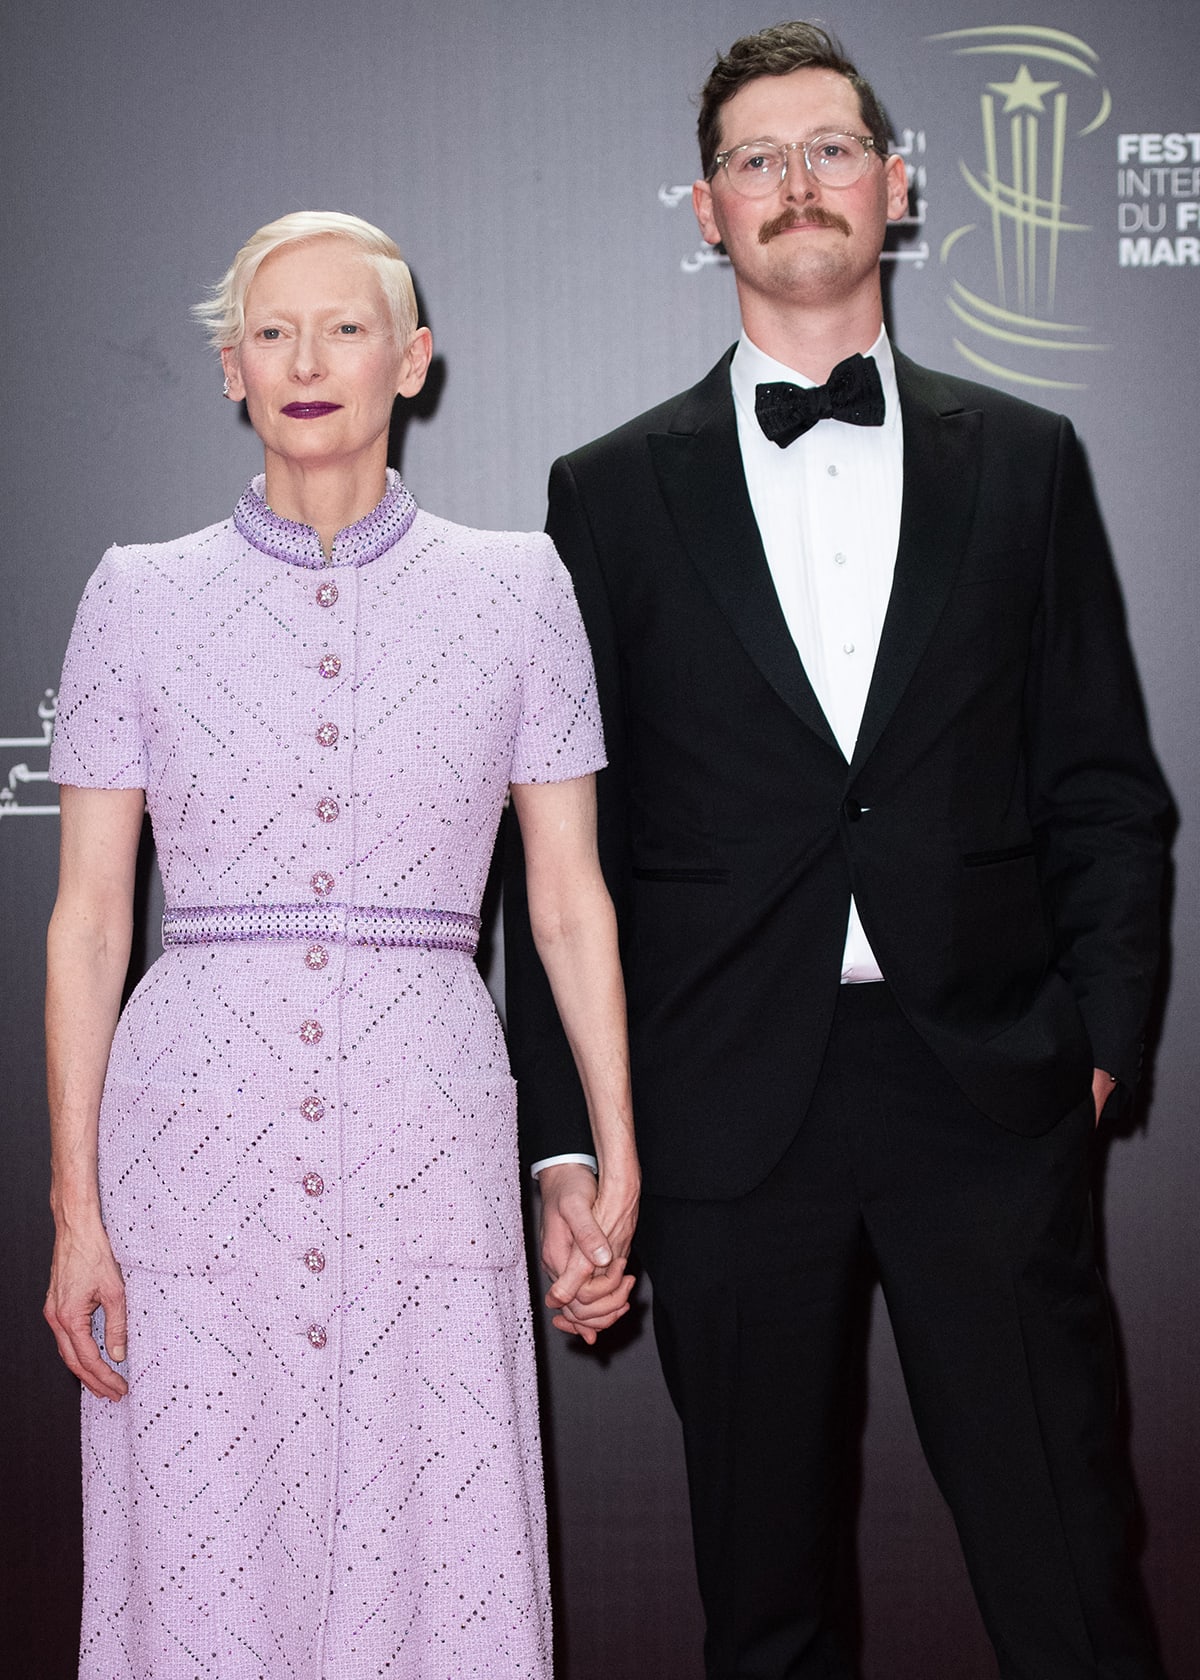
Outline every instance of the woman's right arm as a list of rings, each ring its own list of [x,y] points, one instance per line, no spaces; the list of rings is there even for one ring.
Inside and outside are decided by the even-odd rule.
[[[104,1308],[106,1352],[117,1363],[126,1356],[126,1313],[123,1281],[101,1221],[97,1167],[98,1120],[104,1080],[130,955],[134,877],[145,803],[143,790],[61,787],[61,846],[59,887],[47,939],[46,1035],[52,1166],[51,1205],[57,1231],[45,1312],[64,1362],[96,1397],[119,1400],[128,1388],[125,1380],[106,1363],[92,1334],[91,1315],[98,1306]]]

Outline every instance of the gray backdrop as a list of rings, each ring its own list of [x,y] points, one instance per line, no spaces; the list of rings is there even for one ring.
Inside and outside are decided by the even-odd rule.
[[[249,231],[287,209],[350,209],[394,232],[410,256],[441,357],[438,401],[407,430],[402,467],[418,498],[433,510],[477,525],[537,527],[550,459],[696,379],[735,336],[737,311],[728,267],[703,260],[684,189],[694,177],[694,97],[715,52],[782,9],[720,0],[451,0],[440,7],[403,0],[245,0],[245,4],[47,3],[9,18],[0,66],[6,147],[3,260],[10,342],[3,378],[5,418],[0,814],[6,995],[2,1218],[8,1300],[4,1405],[5,1651],[13,1673],[58,1680],[72,1673],[78,1594],[76,1394],[39,1319],[49,1248],[40,1030],[43,930],[54,892],[55,792],[44,778],[53,691],[79,590],[107,542],[166,538],[223,517],[258,460],[255,439],[221,397],[218,370],[186,311]],[[1200,1675],[1195,1454],[1200,1244],[1195,1217],[1197,1004],[1195,683],[1195,326],[1200,268],[1200,102],[1194,92],[1200,17],[1192,0],[1056,1],[1049,12],[979,0],[912,0],[901,10],[845,0],[831,20],[884,97],[913,172],[918,207],[887,262],[893,335],[918,360],[983,377],[1072,414],[1087,442],[1121,567],[1157,745],[1179,802],[1174,949],[1148,1098],[1135,1125],[1103,1148],[1097,1167],[1107,1261],[1128,1373],[1126,1412],[1140,1488],[1146,1580],[1172,1675]],[[693,1680],[700,1672],[680,1452],[649,1342],[644,1293],[624,1337],[595,1355],[557,1339],[544,1350],[563,1680],[640,1676]],[[863,1426],[860,1561],[865,1672],[873,1680],[993,1676],[950,1526],[915,1444],[884,1313],[875,1305]]]

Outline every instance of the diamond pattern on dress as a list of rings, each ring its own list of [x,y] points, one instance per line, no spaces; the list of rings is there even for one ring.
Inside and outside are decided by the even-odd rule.
[[[532,1341],[519,1212],[513,1088],[496,1013],[469,956],[497,823],[510,783],[580,776],[603,763],[591,667],[569,582],[545,537],[470,532],[418,511],[397,479],[378,510],[337,539],[327,576],[315,533],[276,519],[252,487],[232,520],[171,543],[110,551],[88,586],[67,654],[51,773],[72,785],[146,788],[167,900],[239,938],[169,946],[128,1002],[113,1044],[100,1124],[102,1198],[129,1297],[129,1396],[117,1407],[84,1398],[86,1604],[80,1673],[84,1680],[250,1680],[254,1677],[550,1680],[549,1621]],[[394,942],[426,910],[435,937],[457,928],[462,950]],[[336,627],[339,684],[313,680]],[[336,587],[336,618],[314,608],[315,593]],[[312,813],[334,799],[341,819],[317,825]]]

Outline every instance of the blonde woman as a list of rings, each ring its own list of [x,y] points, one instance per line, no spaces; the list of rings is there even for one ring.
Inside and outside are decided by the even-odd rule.
[[[100,1680],[497,1676],[548,1679],[550,1631],[535,1390],[517,1178],[513,1087],[497,1018],[471,958],[496,824],[510,785],[523,831],[535,925],[592,1108],[600,1164],[587,1337],[624,1312],[638,1181],[631,1127],[622,993],[611,910],[595,861],[592,776],[604,759],[589,655],[570,585],[546,537],[469,531],[423,512],[385,460],[393,401],[419,392],[431,357],[407,270],[390,238],[352,216],[299,212],[261,229],[240,252],[203,314],[222,356],[228,396],[245,401],[266,461],[228,520],[174,542],[110,550],[87,587],[67,654],[52,769],[62,788],[62,877],[49,937],[48,1032],[57,1240],[46,1312],[66,1362],[83,1382],[86,1587],[80,1674]],[[165,885],[164,951],[117,1018],[129,950],[135,851],[148,805]]]

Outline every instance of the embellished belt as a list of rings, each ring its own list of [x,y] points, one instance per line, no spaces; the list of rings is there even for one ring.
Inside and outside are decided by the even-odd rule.
[[[473,955],[477,947],[480,919],[468,913],[430,909],[361,907],[326,903],[172,908],[163,915],[162,938],[164,946],[265,941],[317,938],[357,946],[444,949]]]

